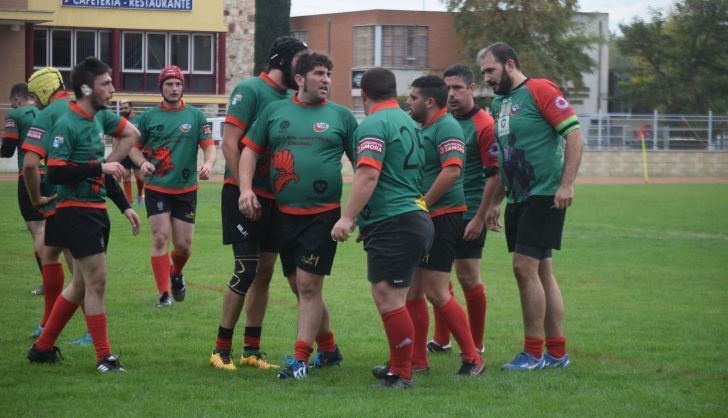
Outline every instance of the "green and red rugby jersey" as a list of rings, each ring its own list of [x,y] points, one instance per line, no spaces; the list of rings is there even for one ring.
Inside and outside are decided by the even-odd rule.
[[[5,115],[3,142],[8,141],[18,148],[17,163],[20,177],[22,175],[23,164],[25,151],[22,149],[22,145],[25,140],[27,133],[31,127],[35,116],[41,111],[34,105],[27,105],[10,111]],[[38,168],[43,172],[44,168],[42,165]]]
[[[340,207],[340,201],[342,189],[341,157],[344,152],[352,160],[353,135],[357,127],[356,119],[347,108],[327,100],[317,105],[304,104],[296,96],[269,104],[263,111],[252,128],[243,139],[243,144],[261,155],[270,148],[271,160],[269,171],[270,185],[273,191],[278,209],[284,213],[295,215],[309,215],[323,212]]]
[[[252,77],[240,82],[231,93],[225,122],[236,126],[243,131],[243,135],[240,139],[239,148],[243,149],[243,138],[265,107],[272,102],[290,97],[287,91],[276,84],[265,72],[261,72],[258,77]],[[267,151],[259,157],[253,181],[253,189],[256,194],[272,199],[274,198],[268,175],[270,163],[270,153]],[[226,164],[224,173],[225,182],[236,185],[229,169]]]
[[[396,100],[388,100],[374,107],[369,115],[363,119],[355,133],[356,155],[356,167],[369,166],[377,169],[380,173],[376,187],[366,205],[358,216],[359,231],[364,231],[368,226],[401,214],[417,211],[428,212],[420,189],[423,178],[425,158],[420,129],[406,112],[401,110]]]
[[[454,165],[462,169],[465,156],[465,143],[462,129],[452,116],[448,113],[446,108],[442,108],[428,121],[422,125],[422,133],[425,156],[424,175],[420,190],[422,194],[426,194],[442,170],[446,167]],[[445,214],[463,212],[467,210],[463,189],[463,177],[462,173],[453,185],[435,202],[428,208],[430,216],[434,217]]]
[[[127,119],[128,121],[129,122],[136,127],[139,122],[139,117],[140,119],[141,115],[136,113],[132,111]]]
[[[162,103],[145,111],[139,118],[137,127],[141,135],[135,147],[141,150],[147,159],[155,166],[156,170],[152,175],[145,178],[145,189],[170,194],[181,194],[193,191],[198,189],[197,172],[197,147],[204,148],[215,145],[212,136],[212,130],[202,111],[194,107],[185,105],[184,100],[179,108],[169,108]]]
[[[91,117],[80,108],[75,101],[71,101],[68,106],[70,110],[58,119],[48,135],[51,142],[47,160],[48,166],[71,166],[85,164],[102,164],[105,160],[105,136],[106,132],[120,133],[128,121],[108,111],[97,112],[98,117]],[[104,175],[91,178],[87,178],[77,184],[56,186],[58,195],[56,208],[71,207],[80,207],[102,209],[106,208],[105,199],[106,195]]]
[[[468,208],[463,217],[466,221],[474,217],[480,205],[486,180],[485,169],[490,168],[497,169],[498,165],[497,147],[494,136],[494,120],[488,113],[476,105],[466,114],[459,117],[452,114],[463,130],[465,141],[465,160],[462,174],[465,199]]]
[[[492,103],[491,108],[496,120],[495,133],[498,146],[499,169],[509,203],[521,202],[533,195],[554,196],[560,184],[563,168],[563,159],[564,143],[562,138],[580,127],[577,117],[570,105],[556,85],[546,79],[534,79],[530,78],[507,94],[496,96]]]

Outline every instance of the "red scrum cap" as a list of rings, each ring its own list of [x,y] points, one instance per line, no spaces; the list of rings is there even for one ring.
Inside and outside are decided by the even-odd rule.
[[[173,65],[170,65],[163,68],[159,75],[158,80],[160,90],[165,80],[172,78],[176,78],[180,80],[184,83],[184,76],[181,69],[177,66]]]

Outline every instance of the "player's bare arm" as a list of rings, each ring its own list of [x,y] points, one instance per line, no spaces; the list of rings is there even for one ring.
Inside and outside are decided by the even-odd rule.
[[[334,226],[331,233],[332,239],[339,241],[346,241],[356,226],[356,217],[361,211],[369,200],[377,184],[380,173],[376,168],[370,166],[362,165],[356,172],[353,179],[349,198],[342,217]]]
[[[428,208],[433,206],[456,182],[460,175],[461,168],[456,165],[450,165],[443,168],[424,197],[426,203]]]
[[[198,171],[199,179],[202,180],[208,180],[212,172],[216,159],[216,149],[214,145],[207,145],[203,151],[204,159],[203,163]]]
[[[260,218],[261,214],[261,206],[252,188],[252,182],[256,164],[259,154],[249,147],[245,147],[241,153],[238,170],[240,195],[239,200],[239,209],[242,214],[248,218],[254,221]]]
[[[564,156],[564,166],[560,184],[558,189],[554,198],[554,207],[561,209],[566,209],[572,204],[574,195],[574,184],[581,160],[584,140],[580,129],[576,129],[566,135],[566,142]]]
[[[40,160],[40,156],[33,152],[27,152],[24,159],[23,174],[23,178],[27,188],[31,202],[36,209],[40,210],[47,204],[56,198],[56,194],[49,196],[42,196],[40,192],[40,182],[41,184],[40,173],[38,167]]]
[[[499,221],[500,213],[500,205],[505,196],[505,190],[502,183],[500,174],[497,174],[489,178],[489,184],[493,182],[493,189],[492,194],[485,219],[486,227],[490,230],[498,232],[502,230],[502,226]]]
[[[116,143],[114,147],[112,147],[112,151],[107,158],[107,161],[113,162],[114,161],[121,161],[129,155],[132,148],[140,136],[138,129],[132,123],[126,123],[123,130],[116,139]]]
[[[480,235],[485,225],[486,217],[495,187],[495,175],[487,178],[478,210],[473,218],[467,223],[464,234],[464,239],[469,241],[477,239]]]
[[[222,152],[227,166],[236,184],[239,184],[239,165],[241,152],[239,146],[240,141],[243,136],[244,132],[241,128],[230,123],[226,123],[223,128]]]
[[[135,166],[139,167],[140,172],[145,176],[148,176],[154,173],[156,169],[152,163],[147,160],[139,149],[133,146],[129,152],[129,156]]]

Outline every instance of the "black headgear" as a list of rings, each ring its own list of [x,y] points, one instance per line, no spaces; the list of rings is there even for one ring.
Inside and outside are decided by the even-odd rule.
[[[271,46],[269,57],[269,65],[271,69],[278,69],[283,72],[286,85],[290,88],[295,88],[296,84],[294,76],[291,69],[291,63],[294,56],[299,52],[308,48],[307,44],[295,38],[288,36],[282,36],[275,39]]]

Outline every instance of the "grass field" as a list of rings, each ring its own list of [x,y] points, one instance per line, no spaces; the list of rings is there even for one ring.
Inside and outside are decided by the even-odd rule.
[[[728,231],[728,184],[643,185],[577,185],[575,205],[568,212],[563,251],[554,254],[555,272],[565,297],[568,346],[574,367],[520,374],[500,372],[499,367],[521,350],[522,330],[519,300],[502,234],[489,234],[481,270],[487,289],[486,360],[489,370],[479,379],[458,379],[454,375],[459,365],[458,353],[431,356],[430,376],[416,377],[414,390],[404,392],[371,389],[370,367],[387,359],[386,339],[365,278],[365,255],[360,245],[350,242],[339,246],[332,277],[326,279],[325,296],[330,308],[333,328],[346,359],[340,368],[312,372],[306,381],[278,381],[272,372],[242,368],[233,374],[216,370],[207,364],[217,331],[223,290],[232,270],[231,249],[221,246],[219,204],[221,183],[204,184],[200,191],[193,255],[185,270],[189,288],[186,301],[167,309],[154,309],[156,294],[149,261],[150,235],[146,223],[140,237],[132,237],[124,219],[113,208],[107,296],[110,342],[129,373],[103,376],[95,371],[93,348],[72,346],[68,342],[82,333],[85,325],[78,313],[58,341],[66,361],[63,365],[30,365],[24,356],[32,341],[29,336],[41,316],[43,299],[30,296],[40,279],[16,203],[14,182],[0,182],[0,269],[2,282],[0,332],[0,416],[420,416],[726,416],[728,412]],[[295,335],[296,303],[277,267],[263,334],[263,348],[275,362],[291,351]],[[241,353],[242,328],[237,327],[234,351]]]

